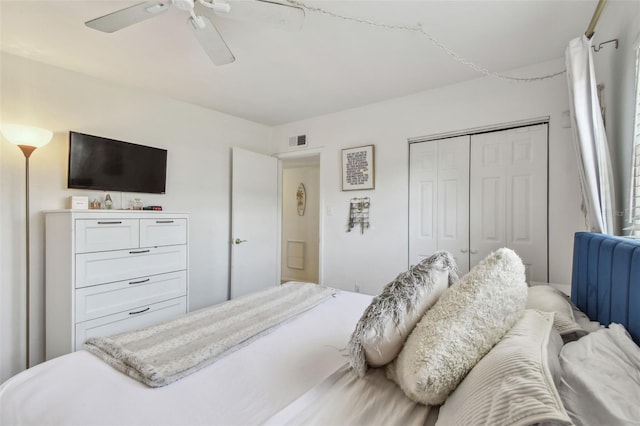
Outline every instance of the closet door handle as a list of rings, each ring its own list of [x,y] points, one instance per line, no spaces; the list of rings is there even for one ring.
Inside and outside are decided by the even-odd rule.
[[[151,281],[150,280],[150,278],[146,278],[148,279],[145,279],[137,281],[133,281],[129,282],[129,285],[139,284],[147,282]]]
[[[460,249],[461,253],[467,253],[468,251],[469,250],[465,248],[461,248],[463,249]]]
[[[146,250],[131,251],[128,253],[133,254],[139,254],[151,252],[150,251],[149,249]]]
[[[150,307],[148,307],[139,311],[129,312],[129,315],[133,315],[142,313],[150,310]]]
[[[475,249],[471,249],[470,252],[472,254],[477,254],[478,252],[479,251]]]

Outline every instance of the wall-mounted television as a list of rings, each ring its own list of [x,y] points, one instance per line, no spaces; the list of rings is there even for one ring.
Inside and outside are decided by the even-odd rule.
[[[129,192],[164,194],[166,187],[167,150],[70,131],[69,141],[68,188]]]

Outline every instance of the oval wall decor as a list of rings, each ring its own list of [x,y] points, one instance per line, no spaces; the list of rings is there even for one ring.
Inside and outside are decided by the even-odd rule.
[[[299,216],[303,216],[305,211],[306,203],[306,191],[303,183],[300,183],[297,190],[296,194],[297,204],[297,212]]]

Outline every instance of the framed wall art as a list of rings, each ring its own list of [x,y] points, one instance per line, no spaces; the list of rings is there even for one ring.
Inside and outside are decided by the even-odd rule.
[[[342,151],[342,191],[375,189],[375,170],[374,145],[366,145],[366,146],[344,149]]]

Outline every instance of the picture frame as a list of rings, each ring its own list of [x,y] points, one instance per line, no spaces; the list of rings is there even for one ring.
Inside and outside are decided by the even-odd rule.
[[[342,191],[365,190],[375,189],[375,152],[374,145],[366,145],[364,146],[342,149]]]

